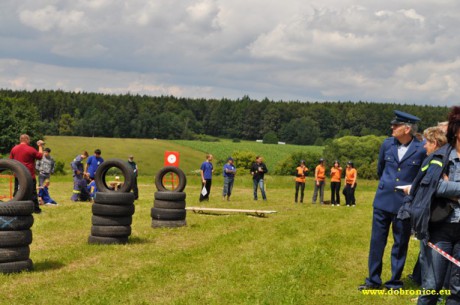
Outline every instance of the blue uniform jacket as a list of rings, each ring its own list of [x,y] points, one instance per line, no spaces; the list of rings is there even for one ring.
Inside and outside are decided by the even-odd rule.
[[[391,213],[396,214],[403,204],[404,196],[404,192],[395,188],[397,186],[411,185],[419,170],[421,165],[426,156],[426,152],[421,141],[414,137],[413,140],[403,158],[399,161],[397,150],[397,140],[393,137],[385,139],[380,149],[378,163],[378,175],[380,179],[372,207]]]

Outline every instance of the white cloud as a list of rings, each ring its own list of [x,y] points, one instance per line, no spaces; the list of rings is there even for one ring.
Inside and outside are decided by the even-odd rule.
[[[67,33],[80,30],[78,28],[85,27],[84,12],[75,10],[63,11],[59,11],[55,6],[49,5],[44,8],[32,11],[33,10],[23,10],[19,15],[21,21],[26,25],[43,32],[49,31],[55,28],[57,28]]]
[[[289,0],[278,2],[262,0],[192,0],[188,1],[172,0],[27,0],[21,1],[5,0],[0,13],[0,34],[5,46],[0,52],[0,68],[9,71],[0,75],[0,86],[11,88],[58,88],[62,89],[121,93],[125,91],[152,94],[175,94],[184,96],[223,97],[235,98],[247,94],[254,98],[314,100],[362,100],[419,103],[452,103],[459,97],[460,70],[457,51],[460,47],[460,3],[454,0],[402,1],[325,0],[321,1]]]

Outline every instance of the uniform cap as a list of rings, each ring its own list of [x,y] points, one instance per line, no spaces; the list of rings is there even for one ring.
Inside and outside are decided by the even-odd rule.
[[[408,113],[402,112],[403,111],[394,110],[395,117],[391,122],[392,125],[406,124],[414,124],[421,120],[417,117]]]

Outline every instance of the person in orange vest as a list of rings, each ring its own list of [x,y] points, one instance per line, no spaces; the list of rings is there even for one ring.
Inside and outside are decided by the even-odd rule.
[[[300,165],[296,168],[295,189],[295,203],[299,202],[298,201],[298,196],[299,190],[300,188],[300,203],[303,203],[304,193],[305,188],[306,176],[309,170],[306,166],[305,164],[305,160],[300,160]]]
[[[320,203],[324,205],[324,195],[325,175],[325,171],[324,160],[325,159],[321,158],[318,165],[316,166],[315,171],[315,178],[314,191],[312,199],[312,203],[315,204],[317,199],[318,192],[319,190],[320,199]]]
[[[335,160],[334,165],[331,169],[331,185],[330,183],[331,189],[331,206],[336,206],[334,205],[340,206],[340,194],[341,182],[342,170],[343,170],[339,163],[339,161]]]
[[[352,206],[354,207],[356,205],[355,200],[355,191],[357,184],[356,182],[357,178],[357,170],[355,169],[352,161],[348,161],[347,163],[345,179],[346,184],[343,193],[345,197],[347,207]]]

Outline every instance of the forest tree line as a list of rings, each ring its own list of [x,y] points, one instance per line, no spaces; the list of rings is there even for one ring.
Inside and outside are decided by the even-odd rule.
[[[393,110],[398,109],[421,117],[420,130],[447,119],[448,107],[373,103],[367,102],[315,102],[255,100],[247,96],[235,100],[225,99],[203,99],[181,98],[170,96],[152,96],[127,94],[119,95],[79,92],[67,92],[56,90],[15,91],[3,89],[0,93],[0,126],[2,130],[0,137],[0,148],[2,152],[16,142],[19,133],[28,132],[34,137],[45,135],[63,135],[97,137],[173,139],[201,139],[209,136],[249,140],[262,139],[267,135],[275,136],[278,140],[290,144],[313,145],[323,145],[326,140],[346,136],[389,135],[389,123],[394,116]],[[13,136],[14,142],[8,140]]]

